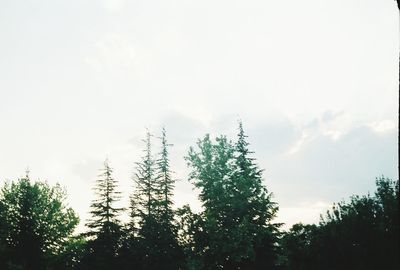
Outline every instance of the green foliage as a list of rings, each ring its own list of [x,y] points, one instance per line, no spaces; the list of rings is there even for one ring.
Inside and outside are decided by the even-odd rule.
[[[373,195],[352,196],[349,201],[338,202],[322,217],[318,225],[295,224],[288,232],[280,232],[280,224],[272,223],[279,207],[272,200],[272,195],[263,184],[263,173],[252,156],[242,124],[240,122],[237,140],[233,142],[223,135],[212,139],[208,134],[198,141],[196,147],[191,147],[185,158],[190,169],[189,179],[199,191],[199,196],[203,209],[198,213],[194,213],[187,204],[175,211],[173,207],[173,193],[175,184],[169,158],[169,146],[164,128],[161,132],[161,148],[156,159],[152,153],[152,135],[147,131],[143,156],[136,166],[134,177],[135,189],[130,199],[130,220],[128,224],[121,224],[119,217],[123,209],[115,206],[120,197],[117,187],[117,182],[112,176],[112,170],[107,160],[94,189],[96,196],[91,205],[91,218],[86,225],[89,231],[80,235],[72,235],[79,220],[73,210],[66,205],[66,192],[58,185],[52,187],[44,182],[31,182],[28,176],[19,180],[5,183],[0,191],[0,270],[64,270],[71,269],[92,270],[127,269],[150,270],[205,270],[228,269],[254,270],[261,269],[311,270],[358,269],[367,270],[400,268],[399,255],[399,182],[382,177],[376,179],[377,189]]]
[[[141,269],[177,269],[183,259],[183,253],[177,241],[177,228],[174,224],[174,217],[172,195],[175,181],[171,176],[168,147],[170,146],[167,141],[165,129],[162,129],[161,150],[157,160],[153,159],[152,152],[151,134],[148,131],[146,135],[144,153],[141,162],[136,163],[136,171],[134,179],[135,183],[135,191],[131,198],[131,226],[132,236],[130,241],[135,242],[140,251],[136,253],[140,260]],[[131,239],[136,237],[136,241]]]
[[[286,256],[288,269],[394,269],[400,268],[399,252],[399,184],[389,179],[382,177],[376,180],[377,189],[374,196],[352,196],[349,202],[341,202],[333,206],[321,220],[319,226],[297,224],[283,237],[282,243]]]
[[[208,135],[197,142],[197,150],[191,147],[186,159],[191,170],[189,177],[196,187],[200,189],[200,198],[205,212],[201,215],[202,225],[197,235],[205,234],[204,241],[196,243],[197,254],[203,258],[203,263],[206,269],[260,269],[264,267],[271,267],[275,264],[277,249],[278,232],[279,224],[270,223],[277,213],[277,205],[271,201],[271,195],[263,185],[262,173],[251,156],[241,122],[239,128],[238,141],[234,144],[224,136],[218,136],[213,143]]]
[[[183,249],[185,260],[185,264],[184,269],[193,270],[204,269],[204,263],[202,259],[204,252],[204,248],[206,245],[208,237],[203,229],[205,226],[205,222],[203,214],[199,214],[193,213],[189,205],[185,205],[177,210],[178,224],[179,231],[178,232],[178,240]]]
[[[32,183],[27,175],[27,177],[9,183],[5,183],[0,192],[0,247],[1,269],[54,269],[63,264],[68,263],[62,260],[62,254],[67,249],[69,239],[79,220],[72,209],[67,207],[65,202],[66,194],[64,190],[58,185],[54,187],[49,186],[46,182],[39,182]]]
[[[144,222],[143,217],[148,216],[154,215],[156,211],[157,207],[157,199],[158,191],[155,178],[155,162],[151,150],[151,139],[152,135],[148,131],[146,134],[146,138],[143,142],[145,143],[144,156],[142,157],[140,162],[136,162],[136,171],[134,177],[135,187],[135,191],[131,198],[131,215],[135,220],[133,221],[139,220],[140,222]]]
[[[115,207],[115,203],[120,199],[120,192],[116,191],[117,183],[112,176],[112,170],[107,160],[104,163],[104,168],[99,178],[96,182],[95,191],[96,198],[91,205],[91,211],[92,217],[86,225],[90,229],[85,235],[89,237],[86,246],[85,254],[82,259],[81,268],[84,269],[110,269],[116,264],[118,252],[122,235],[122,230],[118,216],[123,209]]]
[[[312,243],[314,239],[312,238],[316,235],[317,225],[305,225],[301,223],[293,225],[291,229],[285,234],[281,241],[282,246],[285,253],[282,264],[286,266],[289,269],[305,270],[312,269],[312,262],[315,258],[314,259],[313,248]]]

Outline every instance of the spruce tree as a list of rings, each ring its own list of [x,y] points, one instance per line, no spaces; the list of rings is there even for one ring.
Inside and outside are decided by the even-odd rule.
[[[87,269],[111,269],[116,262],[122,232],[120,222],[118,218],[119,213],[124,209],[115,207],[115,203],[120,199],[120,193],[117,189],[117,182],[112,176],[112,170],[109,164],[108,159],[104,163],[104,168],[97,181],[94,189],[96,197],[91,204],[91,212],[92,217],[86,225],[91,230],[86,234],[89,238],[87,248],[87,253],[84,257],[82,263],[82,268]]]
[[[145,145],[144,154],[142,157],[140,162],[136,162],[136,171],[134,175],[135,190],[131,197],[131,226],[135,232],[135,236],[138,242],[139,251],[137,255],[140,259],[141,269],[151,269],[158,263],[157,260],[159,253],[158,245],[160,232],[157,224],[158,222],[158,213],[159,205],[157,199],[159,195],[155,172],[155,161],[152,154],[151,132],[147,131],[145,140],[143,140]]]
[[[161,150],[159,154],[159,157],[156,163],[156,170],[157,186],[159,205],[159,210],[161,221],[166,224],[172,224],[173,218],[173,211],[172,209],[173,203],[172,199],[175,182],[171,175],[168,146],[169,147],[173,145],[167,143],[166,132],[165,128],[162,129],[161,144]]]
[[[272,219],[275,217],[278,210],[277,204],[271,200],[272,195],[263,184],[263,170],[259,168],[256,163],[256,159],[251,156],[254,153],[249,150],[249,144],[246,139],[247,137],[244,132],[242,122],[239,120],[239,130],[235,147],[235,171],[230,181],[230,189],[229,191],[232,195],[232,209],[230,219],[236,222],[236,228],[240,228],[239,233],[234,234],[235,238],[231,240],[236,244],[235,250],[243,259],[233,263],[242,269],[260,269],[264,267],[272,267],[277,259],[277,247],[278,235],[280,224],[272,223]]]
[[[152,135],[148,130],[146,134],[146,139],[143,141],[145,145],[144,154],[141,158],[141,162],[135,162],[136,168],[133,179],[135,184],[135,188],[134,192],[131,197],[131,216],[143,221],[144,217],[156,216],[157,204],[157,196],[159,195],[158,188],[156,184],[155,167],[155,162],[152,154],[151,143],[151,139]]]
[[[172,145],[167,142],[165,127],[162,129],[161,144],[161,150],[159,154],[159,157],[156,163],[156,176],[158,196],[158,218],[157,216],[159,231],[159,242],[158,244],[160,252],[158,260],[160,261],[159,269],[178,269],[181,260],[183,260],[183,252],[178,244],[177,237],[177,228],[174,223],[174,212],[172,208],[173,204],[172,198],[175,181],[172,177],[172,173],[170,169],[169,152],[168,147]]]
[[[167,142],[165,129],[163,129],[161,139],[161,151],[157,160],[153,159],[152,150],[151,135],[148,131],[146,135],[144,154],[140,162],[136,162],[136,172],[134,177],[135,185],[135,191],[131,197],[131,226],[135,232],[141,252],[142,264],[142,269],[178,269],[178,265],[182,255],[181,254],[176,235],[176,228],[173,223],[174,217],[172,195],[173,195],[174,181],[170,167],[168,147],[171,145]]]

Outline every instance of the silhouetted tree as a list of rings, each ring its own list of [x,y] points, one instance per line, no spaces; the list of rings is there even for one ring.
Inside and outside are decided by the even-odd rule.
[[[22,269],[27,270],[56,269],[60,269],[68,263],[61,256],[67,247],[72,233],[79,221],[73,210],[65,204],[66,194],[64,190],[58,185],[51,187],[46,183],[38,181],[33,184],[27,175],[26,177],[15,181],[5,183],[0,192],[0,263],[1,269]]]
[[[287,235],[283,239],[283,248],[287,257],[287,269],[370,269],[396,269],[400,268],[399,255],[399,184],[389,179],[382,177],[376,180],[377,189],[374,196],[352,196],[349,202],[341,202],[333,206],[322,219],[318,226],[312,226],[294,225]]]
[[[284,252],[284,256],[282,264],[286,266],[287,269],[306,270],[319,269],[315,267],[316,253],[317,251],[313,250],[312,244],[314,239],[312,238],[316,236],[317,225],[305,225],[301,223],[293,225],[289,231],[282,237],[281,244]]]
[[[136,162],[136,171],[134,175],[135,189],[131,197],[131,228],[137,241],[138,253],[137,255],[140,260],[140,269],[151,269],[152,266],[159,264],[153,259],[157,259],[159,233],[157,223],[157,211],[159,206],[157,203],[157,196],[159,195],[155,172],[155,161],[152,154],[151,143],[151,139],[152,135],[147,131],[145,140],[142,141],[145,143],[144,155],[142,157],[140,162]]]
[[[112,171],[107,159],[104,163],[104,169],[96,182],[95,191],[96,198],[92,203],[90,212],[92,217],[86,225],[90,230],[85,234],[88,238],[86,250],[85,254],[82,259],[81,268],[84,269],[111,269],[116,266],[118,251],[121,243],[122,230],[118,216],[122,209],[115,207],[115,203],[120,199],[120,192],[117,191],[117,183],[112,176]]]
[[[172,208],[173,204],[172,198],[175,181],[172,177],[172,174],[170,169],[169,154],[168,147],[171,146],[167,141],[165,128],[162,129],[161,144],[161,149],[158,160],[156,162],[156,180],[158,196],[158,215],[157,219],[159,224],[159,241],[158,245],[159,251],[159,258],[160,264],[159,269],[178,269],[183,259],[183,252],[177,241],[177,228],[174,222],[174,212]]]
[[[183,248],[185,259],[185,263],[182,269],[192,270],[205,269],[204,260],[203,262],[204,248],[206,247],[208,240],[208,236],[204,230],[205,224],[204,213],[197,214],[193,213],[189,205],[185,205],[177,210],[178,224],[178,239],[180,244]]]
[[[154,160],[152,153],[151,134],[147,131],[145,142],[144,156],[142,158],[141,162],[136,163],[135,184],[135,191],[131,198],[131,227],[136,234],[136,242],[139,248],[137,255],[141,258],[142,269],[177,269],[182,259],[182,252],[177,241],[177,229],[174,223],[174,213],[172,209],[172,193],[174,186],[174,181],[171,176],[168,153],[168,146],[165,129],[163,129],[161,140],[161,151],[158,159]]]

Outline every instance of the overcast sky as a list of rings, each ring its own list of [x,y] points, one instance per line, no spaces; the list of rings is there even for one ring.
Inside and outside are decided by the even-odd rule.
[[[238,118],[242,119],[253,150],[264,173],[265,183],[280,206],[279,220],[289,225],[295,222],[317,222],[320,213],[333,203],[354,194],[373,192],[375,177],[382,175],[398,180],[398,81],[399,13],[394,0],[262,0],[258,1],[246,0],[130,0],[0,0],[0,182],[21,177],[29,165],[32,179],[44,179],[52,184],[58,182],[67,188],[70,204],[81,216],[82,221],[86,220],[92,193],[91,189],[105,158],[109,158],[124,196],[123,205],[132,190],[132,174],[141,152],[146,126],[156,135],[165,124],[169,141],[175,145],[171,150],[172,167],[178,180],[175,199],[177,206],[189,203],[196,209],[200,209],[195,192],[187,179],[188,171],[183,157],[198,138],[207,133],[214,135],[225,134],[235,140]]]

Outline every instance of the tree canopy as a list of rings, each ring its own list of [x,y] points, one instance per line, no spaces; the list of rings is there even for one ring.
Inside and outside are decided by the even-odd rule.
[[[274,269],[286,270],[387,269],[400,269],[399,250],[399,182],[383,176],[376,178],[376,191],[372,194],[351,196],[349,200],[334,203],[331,209],[322,215],[319,224],[295,224],[287,231],[283,230],[281,224],[274,222],[279,207],[266,185],[263,169],[259,167],[241,122],[239,122],[237,136],[234,141],[223,135],[214,137],[208,134],[199,139],[195,146],[191,147],[185,157],[189,170],[188,179],[198,191],[202,208],[198,211],[193,211],[188,204],[176,209],[174,205],[174,190],[176,182],[170,160],[171,145],[167,139],[166,129],[162,129],[157,151],[153,149],[153,135],[148,131],[145,136],[142,156],[133,169],[133,188],[130,192],[130,204],[128,208],[119,207],[119,201],[122,196],[109,161],[105,161],[93,188],[94,198],[90,206],[90,218],[86,223],[86,232],[80,233],[75,231],[79,220],[76,214],[66,203],[66,191],[59,185],[51,186],[45,181],[31,181],[28,175],[15,181],[6,181],[0,189],[0,269],[11,270],[65,270],[69,269],[92,270],[128,269],[147,270],[240,270]]]
[[[201,243],[203,247],[197,247],[203,259],[203,264],[210,269],[259,269],[273,266],[277,258],[278,234],[279,224],[271,223],[278,209],[277,205],[271,199],[272,194],[268,192],[263,183],[262,172],[257,165],[248,148],[249,144],[246,139],[241,121],[236,144],[229,140],[224,136],[217,137],[214,143],[208,134],[197,142],[197,149],[191,147],[186,159],[191,170],[189,177],[200,190],[200,199],[204,208],[201,231],[207,233],[207,239]]]
[[[51,187],[45,182],[38,181],[33,183],[27,176],[16,181],[6,182],[0,192],[0,269],[30,269],[34,270],[45,269],[62,269],[68,262],[60,260],[61,256],[66,252],[74,230],[78,224],[79,220],[75,213],[66,203],[66,192],[58,185]]]

